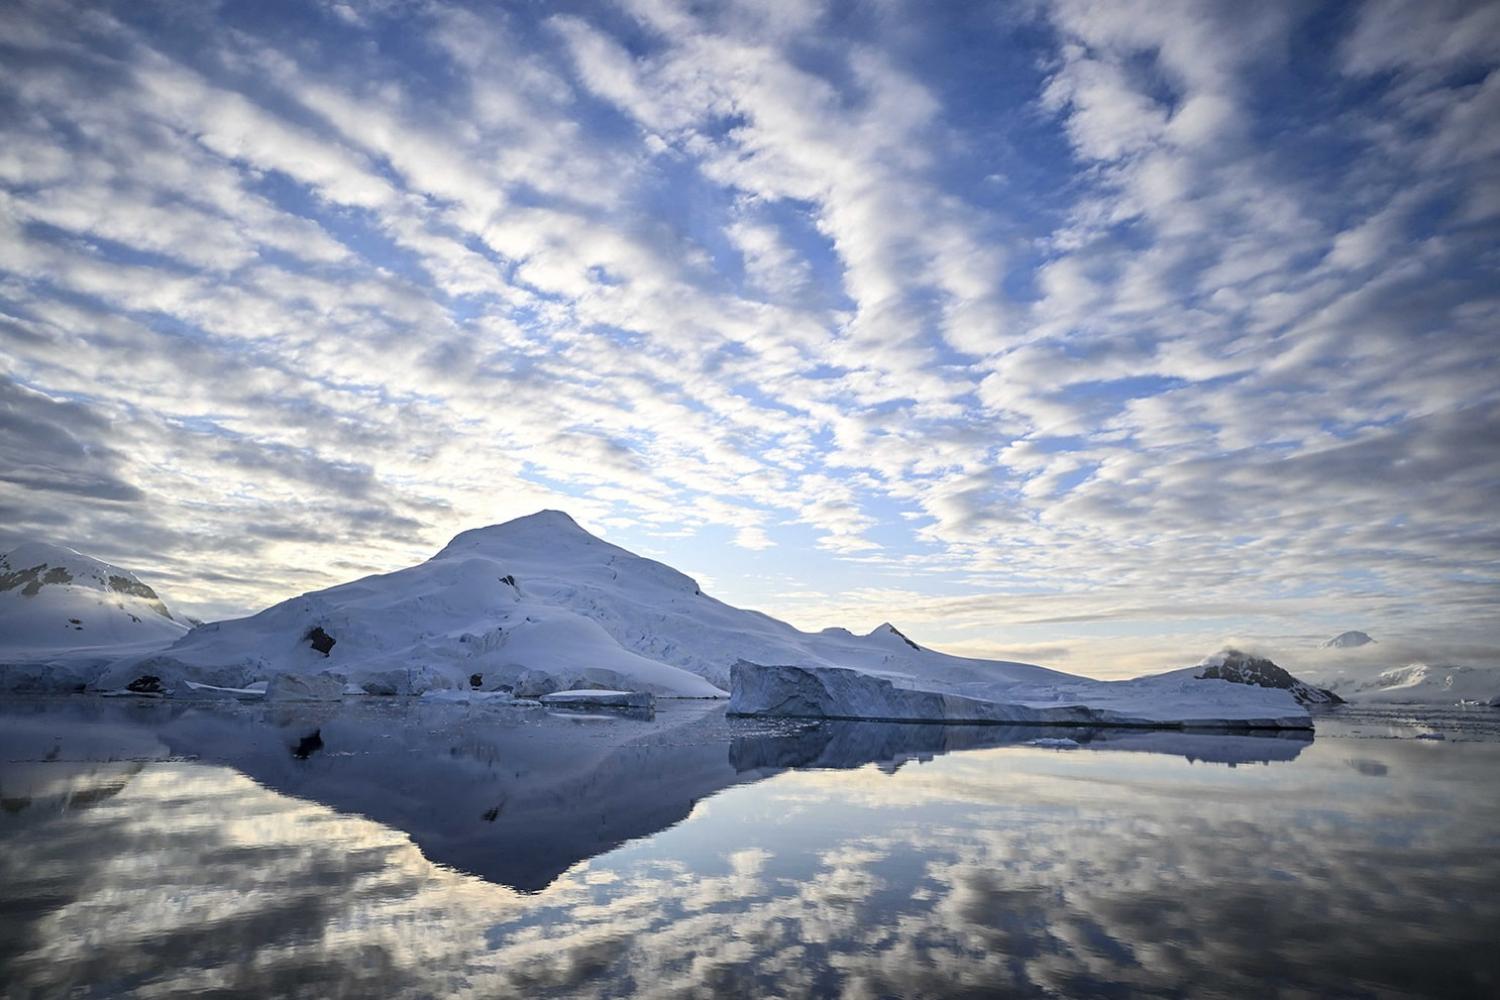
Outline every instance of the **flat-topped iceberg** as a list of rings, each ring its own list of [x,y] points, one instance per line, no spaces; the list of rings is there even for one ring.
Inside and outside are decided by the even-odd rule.
[[[882,721],[1097,726],[1311,729],[1311,715],[1289,690],[1197,677],[1190,670],[1114,683],[1071,677],[1068,682],[1047,684],[1007,683],[950,686],[908,678],[883,677],[853,669],[759,664],[740,661],[732,671],[729,711],[736,715],[806,718],[864,719]]]
[[[648,709],[654,708],[655,700],[651,693],[610,690],[571,690],[544,695],[540,699],[541,703],[548,706],[565,707],[617,708]]]

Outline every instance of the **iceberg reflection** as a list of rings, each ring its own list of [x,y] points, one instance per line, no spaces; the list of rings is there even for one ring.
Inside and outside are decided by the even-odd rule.
[[[872,762],[888,769],[955,751],[1014,746],[1063,735],[1091,749],[1139,750],[1228,763],[1291,760],[1312,737],[1300,732],[1254,735],[825,721],[801,722],[726,719],[721,702],[672,703],[656,717],[562,713],[489,706],[431,705],[407,699],[374,699],[342,704],[259,705],[72,699],[9,705],[0,746],[10,760],[37,759],[55,751],[65,758],[182,757],[228,765],[270,789],[367,817],[407,833],[429,860],[525,891],[538,891],[579,862],[683,821],[698,802],[730,786],[760,780],[786,768],[855,768]]]
[[[1500,921],[1500,745],[1378,740],[1293,741],[1185,733],[1073,733],[1084,747],[1151,752],[1061,752],[1030,745],[1040,734],[840,723],[738,727],[713,707],[691,706],[653,723],[541,720],[390,704],[355,710],[248,711],[77,703],[71,708],[0,707],[0,980],[6,996],[185,994],[464,996],[956,995],[1247,994],[1269,983],[1310,995],[1493,995],[1500,971],[1491,943]],[[326,745],[301,761],[291,751],[315,728]],[[131,748],[132,761],[103,761],[109,745]],[[1251,770],[1191,763],[1273,761]]]

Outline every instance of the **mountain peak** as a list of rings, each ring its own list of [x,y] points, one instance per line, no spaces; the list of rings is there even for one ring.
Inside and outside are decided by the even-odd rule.
[[[919,650],[923,649],[888,621],[880,625],[869,633],[871,637],[880,636],[886,636],[896,638],[914,650]]]
[[[156,592],[130,571],[64,546],[40,540],[29,540],[0,555],[0,631],[14,649],[35,651],[153,640],[168,641],[181,635],[187,624],[175,616]]]
[[[1354,630],[1342,633],[1322,643],[1320,648],[1354,648],[1375,643],[1374,639],[1365,632]]]
[[[558,509],[547,508],[540,510],[533,514],[520,517],[506,523],[536,522],[541,523],[554,523],[575,528],[582,530],[574,518],[566,512]]]
[[[482,547],[497,542],[528,541],[554,543],[559,540],[569,538],[585,541],[597,541],[596,537],[583,528],[566,512],[553,509],[544,509],[534,513],[498,523],[465,530],[456,535],[438,555]]]
[[[1233,683],[1289,690],[1300,704],[1339,704],[1343,700],[1331,691],[1315,687],[1300,680],[1270,659],[1230,647],[1205,658],[1199,665],[1201,672],[1196,675],[1199,679],[1217,679]]]
[[[70,547],[38,540],[29,540],[0,555],[0,564],[12,571],[23,569],[38,565],[65,566],[69,564],[90,563],[97,561]]]
[[[159,604],[158,596],[129,570],[99,560],[66,546],[32,539],[17,546],[0,556],[0,591],[18,590],[23,596],[35,596],[44,587],[65,585],[140,597]],[[165,617],[172,617],[162,604],[157,610]]]

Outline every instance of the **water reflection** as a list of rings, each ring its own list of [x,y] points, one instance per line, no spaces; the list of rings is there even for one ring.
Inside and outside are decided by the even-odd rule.
[[[1172,752],[1060,752],[1027,745],[1037,733],[839,725],[737,729],[707,708],[649,723],[588,724],[526,721],[385,706],[372,715],[91,706],[80,701],[65,711],[7,707],[0,728],[0,920],[0,963],[8,995],[234,992],[263,995],[940,995],[1255,995],[1278,991],[1333,995],[1493,996],[1500,979],[1492,943],[1500,926],[1500,744],[1333,740],[1238,747],[1196,734],[1077,734],[1087,747]],[[526,893],[431,863],[446,851],[509,875],[533,863],[551,876],[516,880]],[[1280,762],[1263,767],[1203,766],[1206,755]],[[291,751],[315,727],[326,746],[303,761]]]
[[[908,761],[925,761],[950,752],[1008,746],[1064,746],[1075,749],[1146,752],[1180,756],[1188,760],[1235,765],[1293,760],[1313,740],[1312,732],[1299,730],[1269,730],[1255,734],[1063,727],[873,723],[832,720],[776,730],[733,733],[729,757],[737,770],[792,768],[845,769],[875,762],[891,772]]]
[[[1229,763],[1292,760],[1312,737],[1306,733],[1261,736],[1015,727],[727,720],[721,703],[670,703],[655,719],[649,715],[547,712],[381,699],[338,705],[258,705],[71,699],[22,703],[5,707],[0,752],[9,760],[187,757],[230,766],[274,790],[368,817],[408,833],[430,860],[521,890],[538,891],[576,863],[681,822],[701,800],[728,787],[794,767],[851,768],[874,762],[887,769],[950,752],[1068,738],[1086,747],[1148,751]]]

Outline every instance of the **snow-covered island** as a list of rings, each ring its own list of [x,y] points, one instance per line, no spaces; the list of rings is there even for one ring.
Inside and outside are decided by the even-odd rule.
[[[594,537],[563,512],[544,512],[463,533],[423,564],[291,598],[249,617],[189,628],[135,576],[67,550],[26,545],[5,557],[1,598],[0,686],[8,690],[134,692],[183,697],[334,699],[348,694],[440,696],[445,692],[580,705],[647,705],[650,698],[729,698],[730,712],[748,715],[1154,727],[1311,728],[1308,705],[1337,701],[1266,661],[1229,650],[1192,667],[1126,681],[1100,681],[1030,664],[953,656],[920,646],[887,623],[862,636],[836,628],[810,634],[760,612],[735,608],[706,595],[690,576]],[[595,694],[548,697],[568,690]],[[84,631],[63,627],[77,618]]]

